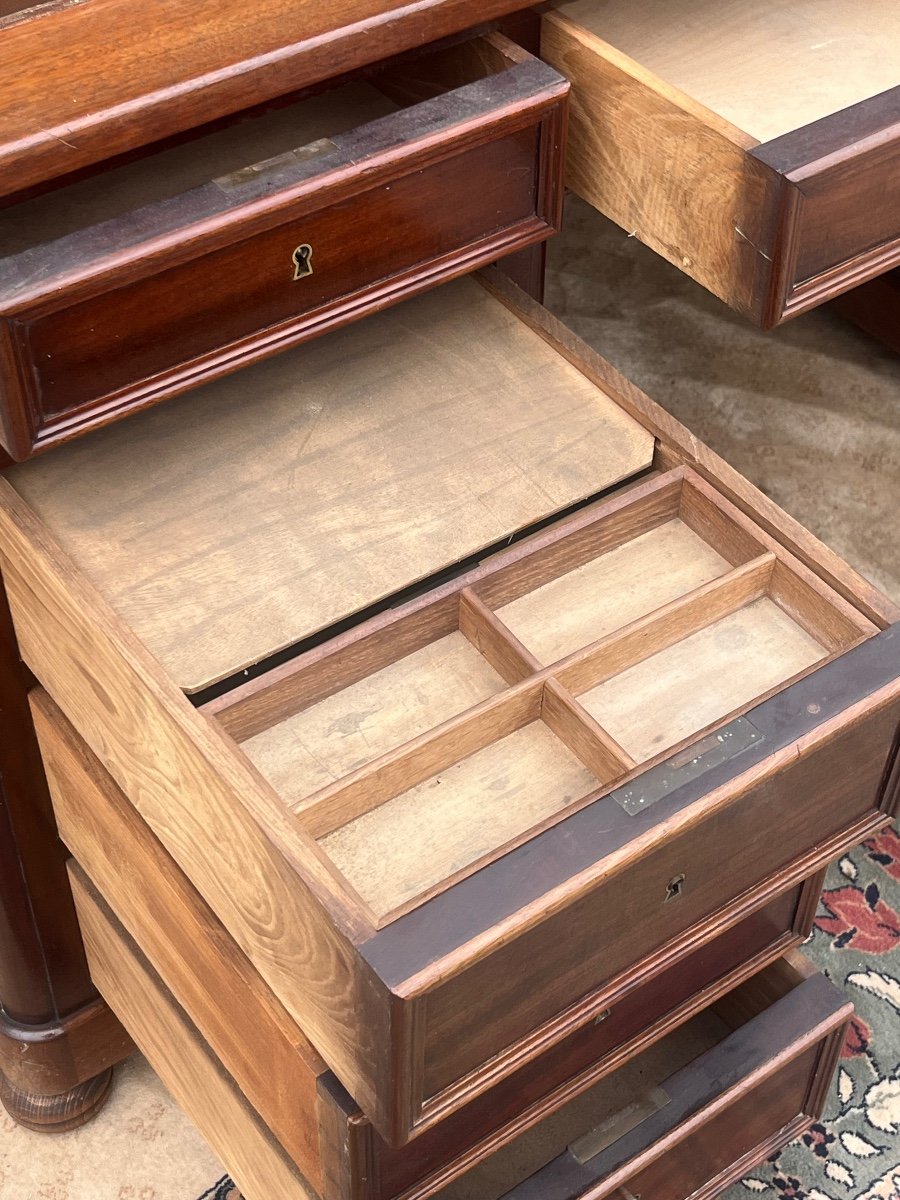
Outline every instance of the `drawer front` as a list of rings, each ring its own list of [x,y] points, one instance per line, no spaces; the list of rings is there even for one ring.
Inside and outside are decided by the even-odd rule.
[[[897,804],[896,782],[889,773],[900,714],[900,701],[889,660],[898,647],[898,636],[889,632],[851,652],[748,713],[747,720],[764,735],[755,746],[684,785],[669,763],[653,769],[642,778],[648,795],[661,777],[664,793],[640,813],[628,815],[613,796],[586,808],[385,929],[363,948],[382,973],[409,971],[416,946],[436,957],[464,912],[470,937],[502,923],[511,891],[525,908],[537,887],[544,897],[569,886],[565,902],[551,907],[529,929],[434,987],[420,1005],[425,1050],[424,1113],[435,1116],[453,1095],[477,1088],[597,1015],[623,980],[653,964],[676,960],[699,931],[714,929],[725,911],[740,912],[805,877],[883,825]],[[695,817],[676,835],[669,822],[695,802]],[[596,863],[612,859],[634,837],[611,870],[597,871]],[[642,829],[657,832],[641,844]],[[528,866],[540,859],[540,877]]]
[[[600,1128],[578,1140],[540,1171],[506,1193],[503,1200],[599,1200],[616,1192],[662,1200],[712,1197],[800,1133],[820,1115],[844,1037],[850,1006],[822,975],[813,975],[700,1057],[665,1080],[637,1113],[622,1112],[619,1127],[626,1131],[612,1141],[618,1123],[615,1115],[606,1118]]]
[[[568,85],[552,69],[530,58],[498,35],[490,35],[470,72],[498,67],[497,72],[334,137],[246,169],[182,195],[14,256],[0,266],[0,388],[4,445],[15,460],[102,424],[547,237],[559,226],[564,108]],[[455,60],[468,52],[465,46],[443,53]],[[402,87],[395,68],[387,88]]]
[[[621,993],[601,1019],[590,1023],[488,1093],[398,1151],[386,1145],[367,1123],[196,892],[46,694],[39,690],[32,695],[32,707],[60,833],[84,874],[185,1013],[305,1177],[328,1200],[360,1195],[385,1200],[413,1192],[426,1197],[674,1028],[808,935],[823,881],[820,874],[789,890],[644,984]],[[257,1032],[250,1045],[242,1033],[250,1026]]]
[[[573,100],[566,182],[578,195],[738,311],[768,329],[900,263],[900,232],[895,183],[900,162],[900,88],[895,87],[846,108],[836,95],[834,112],[776,136],[783,122],[742,123],[743,105],[731,103],[729,76],[717,63],[699,67],[716,37],[713,29],[698,47],[662,8],[656,23],[624,2],[600,8],[574,0],[543,17],[542,56],[572,80]],[[725,59],[742,40],[728,32],[728,17],[721,28]],[[762,37],[745,61],[748,75],[759,68]],[[776,88],[778,98],[792,95],[790,89]],[[765,88],[757,94],[765,111]]]
[[[900,164],[900,87],[759,147],[752,156],[783,179],[782,224],[778,256],[780,266],[773,321],[796,315],[878,275],[900,262],[900,218],[895,185]]]
[[[346,0],[337,6],[291,0],[265,0],[248,23],[244,10],[224,8],[218,0],[204,0],[185,9],[179,2],[138,12],[128,0],[112,0],[100,10],[51,2],[47,4],[15,4],[8,18],[0,7],[0,194],[13,193],[269,99],[490,21],[518,9],[521,0],[441,0],[424,4],[407,0]],[[97,68],[97,46],[108,48],[101,72]],[[22,72],[22,63],[40,64],[40,70]]]

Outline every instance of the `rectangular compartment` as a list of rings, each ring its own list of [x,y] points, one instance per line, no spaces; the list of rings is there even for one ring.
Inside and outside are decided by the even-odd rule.
[[[883,49],[900,41],[900,18],[889,0],[867,6],[864,15],[849,1],[742,4],[694,0],[676,7],[661,0],[564,0],[543,18],[542,56],[571,79],[574,97],[566,181],[573,190],[746,316],[767,329],[900,263],[900,229],[894,183],[900,161],[900,79],[895,58]]]
[[[37,689],[31,701],[60,831],[83,871],[152,968],[308,1184],[327,1200],[388,1200],[429,1197],[676,1028],[808,935],[821,887],[821,874],[793,888],[692,949],[682,961],[611,999],[608,1011],[474,1102],[401,1149],[392,1149],[380,1138],[172,860],[46,694]]]
[[[487,34],[265,110],[244,115],[243,120],[0,210],[0,439],[13,460],[158,401],[545,238],[560,224],[566,82],[500,34]]]
[[[536,544],[501,555],[384,629],[306,658],[210,703],[213,711],[315,839],[379,927],[481,865],[635,773],[637,766],[672,750],[873,633],[874,627],[821,585],[693,472],[678,468],[552,527]],[[744,751],[764,735],[744,717],[700,749],[702,753]],[[256,709],[265,709],[266,727],[258,730]],[[368,672],[356,679],[360,660]]]
[[[418,1139],[592,1024],[614,998],[645,984],[823,868],[832,857],[884,825],[896,808],[900,654],[895,608],[596,356],[495,277],[488,291],[466,279],[25,465],[0,480],[0,559],[23,659],[388,1145]],[[294,404],[293,382],[303,376],[310,413]]]

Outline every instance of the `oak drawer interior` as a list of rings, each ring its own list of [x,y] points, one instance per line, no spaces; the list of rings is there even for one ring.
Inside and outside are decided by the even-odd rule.
[[[807,0],[786,6],[771,0],[753,5],[695,0],[677,7],[660,0],[564,0],[544,17],[542,56],[572,80],[573,98],[567,179],[573,190],[735,308],[767,328],[885,271],[900,259],[900,230],[893,195],[900,153],[900,75],[896,55],[884,50],[900,43],[900,14],[888,0],[867,5],[864,13],[848,0]]]
[[[657,477],[556,526],[531,553],[525,550],[488,560],[478,578],[371,635],[299,659],[290,674],[278,670],[269,690],[265,676],[209,706],[310,833],[379,924],[599,795],[810,669],[859,643],[876,629],[796,563],[694,474],[678,471]]]
[[[651,72],[667,85],[687,94],[758,143],[767,142],[897,86],[900,79],[896,57],[885,50],[900,44],[900,13],[891,0],[875,0],[862,10],[851,0],[803,0],[787,5],[771,0],[745,6],[735,1],[689,0],[675,8],[662,0],[565,0],[556,10]]]
[[[610,398],[552,351],[473,281],[461,280],[205,387],[179,400],[11,469],[6,476],[184,692],[199,693],[358,611],[652,465],[654,438]]]
[[[149,405],[549,236],[559,223],[562,181],[559,160],[567,84],[555,71],[497,33],[401,58],[319,91],[248,112],[179,144],[146,149],[141,157],[0,209],[0,439],[15,460],[137,408]]]

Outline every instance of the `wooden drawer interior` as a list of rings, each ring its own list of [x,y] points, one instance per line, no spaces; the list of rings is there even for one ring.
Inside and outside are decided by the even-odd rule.
[[[542,56],[571,78],[574,97],[567,178],[573,190],[734,307],[767,328],[884,271],[900,259],[900,233],[893,186],[900,157],[900,81],[895,57],[883,50],[900,42],[900,16],[889,0],[867,6],[864,20],[850,0],[782,5],[773,0],[753,5],[695,0],[677,7],[660,0],[563,0],[544,19]]]
[[[215,713],[318,844],[379,926],[643,769],[650,761],[684,747],[780,687],[873,634],[876,628],[801,567],[695,474],[682,470],[663,474],[556,526],[520,550],[495,557],[472,579],[374,631],[322,649],[211,703],[205,711]]]
[[[667,85],[687,95],[758,143],[768,142],[898,85],[897,60],[884,48],[900,44],[900,14],[891,0],[879,0],[866,6],[865,14],[850,0],[821,4],[806,0],[786,6],[771,0],[748,6],[736,2],[716,3],[711,0],[688,0],[675,10],[663,0],[567,0],[556,9],[573,22],[637,62]]]
[[[748,1138],[741,1165],[748,1167],[795,1136],[818,1115],[852,1007],[836,989],[797,954],[778,960],[689,1022],[438,1195],[444,1200],[481,1200],[502,1195],[509,1200],[574,1200],[582,1196],[597,1200],[640,1178],[666,1200],[680,1200],[712,1182],[725,1186],[714,1149],[707,1157],[701,1149],[704,1127],[735,1105],[729,1124],[744,1125]]]
[[[131,627],[182,690],[195,695],[242,672],[367,607],[651,466],[655,438],[610,398],[538,339],[473,281],[464,279],[198,390],[167,407],[150,411],[8,471],[6,477],[44,521],[74,561]]]
[[[15,460],[181,391],[547,237],[560,222],[562,127],[567,84],[557,73],[499,34],[489,34],[411,57],[270,105],[108,169],[0,209],[0,364],[4,402],[0,410],[0,437]]]

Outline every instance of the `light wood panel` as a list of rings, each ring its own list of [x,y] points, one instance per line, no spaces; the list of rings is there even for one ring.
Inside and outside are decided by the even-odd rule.
[[[167,854],[43,689],[35,689],[29,696],[60,836],[146,958],[190,1015],[198,1029],[317,1192],[324,1192],[324,1176],[321,1158],[317,1080],[327,1070],[317,1053]]]
[[[303,803],[312,793],[505,688],[504,681],[461,632],[455,632],[432,643],[241,743],[244,752],[289,805],[302,812]]]
[[[770,140],[896,86],[900,80],[896,48],[900,43],[900,10],[894,0],[868,0],[863,7],[851,0],[761,0],[749,5],[736,0],[688,0],[676,5],[667,0],[573,0],[558,7],[569,17],[761,142]]]
[[[506,736],[323,838],[320,844],[379,918],[521,834],[534,825],[587,795],[597,784],[596,779],[542,723],[535,722]]]
[[[173,1096],[203,1134],[239,1186],[246,1200],[316,1200],[315,1194],[289,1160],[190,1021],[105,904],[84,873],[74,864],[69,870],[92,974],[99,990]]]
[[[362,970],[350,936],[366,926],[359,912],[337,894],[312,839],[307,837],[233,743],[194,708],[68,561],[4,478],[0,478],[0,561],[22,657],[195,886],[302,1029],[362,1107],[384,1117],[381,1101],[391,1100],[377,1085],[378,1056],[385,1053],[387,1020],[377,982]]]
[[[498,609],[498,617],[546,665],[554,662],[718,576],[725,574],[731,566],[721,554],[678,519],[657,527]]]
[[[0,222],[0,256],[12,255],[199,186],[317,141],[335,136],[395,110],[397,106],[372,85],[360,82],[345,85],[325,93],[242,121],[218,131],[99,174],[4,210]]]
[[[580,702],[638,762],[642,762],[719,719],[825,657],[826,650],[771,601],[760,599],[579,696]]]
[[[651,464],[653,437],[476,284],[465,279],[220,381],[180,400],[13,469],[9,479],[86,575],[182,688],[192,691],[232,674],[357,609]]]

